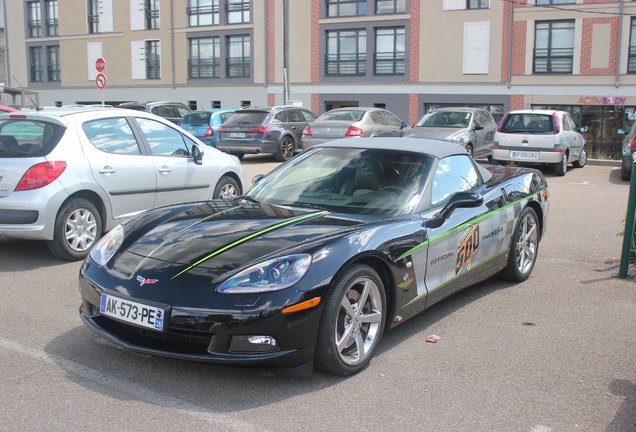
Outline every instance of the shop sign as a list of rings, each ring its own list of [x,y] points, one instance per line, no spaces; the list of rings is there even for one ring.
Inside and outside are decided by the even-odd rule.
[[[626,101],[626,97],[580,97],[578,104],[591,105],[624,105]]]

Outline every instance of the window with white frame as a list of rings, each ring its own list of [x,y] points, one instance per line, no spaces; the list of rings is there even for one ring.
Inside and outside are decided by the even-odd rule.
[[[41,11],[41,5],[39,0],[37,1],[32,1],[27,3],[28,15],[28,21],[29,37],[34,38],[41,37],[42,18]]]
[[[109,32],[112,32],[114,28],[113,23],[113,17],[112,0],[87,0],[87,11],[88,33],[93,34]]]
[[[161,46],[159,40],[147,40],[145,41],[131,41],[131,55],[132,79],[161,79]]]

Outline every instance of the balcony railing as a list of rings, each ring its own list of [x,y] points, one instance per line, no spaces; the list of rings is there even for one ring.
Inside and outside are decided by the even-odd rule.
[[[534,49],[534,56],[533,73],[538,74],[557,74],[561,73],[566,74],[571,74],[573,70],[573,58],[574,48],[561,48],[543,49]]]
[[[188,61],[188,70],[189,78],[219,78],[221,71],[221,65],[219,59],[193,59]]]
[[[160,60],[146,60],[146,78],[149,79],[159,79],[161,78],[160,69]]]
[[[327,76],[350,75],[362,76],[366,74],[366,53],[353,53],[349,54],[325,54],[325,73]]]
[[[230,57],[226,59],[226,77],[249,77],[251,72],[251,61],[250,57]]]
[[[34,82],[43,82],[43,67],[39,65],[35,65],[30,67],[30,73],[31,81]]]
[[[388,52],[386,53],[374,53],[374,75],[404,75],[405,71],[405,52]]]
[[[58,82],[61,81],[61,68],[59,64],[48,65],[48,70],[47,75],[48,81]]]
[[[630,45],[629,49],[628,62],[628,67],[627,72],[630,73],[636,73],[636,47],[631,47]]]

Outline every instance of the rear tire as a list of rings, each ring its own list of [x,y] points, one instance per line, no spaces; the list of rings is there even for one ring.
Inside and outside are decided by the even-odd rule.
[[[474,153],[473,148],[471,144],[468,144],[466,147],[467,152],[471,158],[474,157]]]
[[[90,201],[80,198],[71,198],[61,207],[56,218],[54,236],[53,240],[47,242],[50,251],[58,258],[69,261],[75,261],[84,259],[87,255],[94,244],[102,236],[102,223],[101,218],[96,208]]]
[[[554,165],[555,173],[558,176],[564,176],[567,171],[567,166],[568,154],[564,152],[563,156],[562,161]]]
[[[278,151],[275,155],[276,160],[280,162],[284,162],[290,159],[294,154],[295,149],[295,145],[293,140],[290,136],[286,136],[282,138],[282,139],[279,145]]]
[[[508,263],[502,272],[502,276],[506,279],[515,282],[521,282],[526,280],[530,275],[535,265],[539,247],[539,229],[538,218],[535,211],[530,207],[525,207],[521,213],[511,239],[511,243],[509,252]]]
[[[369,364],[378,346],[384,330],[387,310],[385,290],[379,275],[367,265],[355,264],[347,269],[339,276],[325,301],[319,324],[314,362],[317,368],[323,371],[340,376],[347,376],[360,372]]]
[[[627,169],[626,169],[624,165],[621,165],[621,172],[620,177],[621,175],[621,180],[626,181],[630,181],[631,179],[631,171]]]

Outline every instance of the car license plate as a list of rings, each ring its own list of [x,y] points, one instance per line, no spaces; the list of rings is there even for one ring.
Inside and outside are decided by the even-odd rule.
[[[159,307],[155,307],[132,301],[112,296],[102,292],[100,306],[100,313],[107,316],[123,321],[143,327],[161,331],[163,330],[165,314],[165,310]]]
[[[195,130],[190,130],[186,131],[193,135],[197,135],[197,131]]]
[[[232,138],[245,138],[245,133],[241,133],[234,132],[229,134],[229,136]]]
[[[539,158],[539,156],[538,152],[517,151],[511,151],[510,153],[510,157],[514,159],[535,159],[535,160]]]

